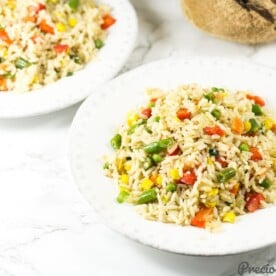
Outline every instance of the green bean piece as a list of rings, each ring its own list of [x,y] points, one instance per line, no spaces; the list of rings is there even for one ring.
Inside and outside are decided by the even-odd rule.
[[[244,151],[249,152],[250,150],[249,146],[245,143],[241,143],[239,147],[240,151]]]
[[[78,7],[80,3],[79,2],[81,1],[77,0],[69,0],[68,4],[70,7],[74,12],[77,11]]]
[[[19,57],[15,62],[15,67],[19,69],[23,69],[28,67],[32,65],[33,64],[29,61],[21,57]]]
[[[169,183],[166,187],[166,191],[167,191],[170,192],[168,191],[172,192],[176,191],[176,187],[177,187],[175,183]]]
[[[156,200],[157,198],[157,194],[155,190],[156,189],[152,189],[148,190],[142,193],[139,198],[137,203],[140,204],[145,204]]]
[[[171,145],[174,143],[174,140],[170,138],[166,139],[164,139],[159,141],[153,142],[145,146],[144,149],[145,152],[151,154],[158,153],[165,150]]]
[[[202,96],[208,100],[208,101],[215,102],[216,98],[215,100],[215,96],[213,92],[209,92],[211,93],[205,94]]]
[[[120,134],[116,134],[111,140],[110,142],[112,147],[114,147],[112,148],[116,150],[119,149],[121,146],[122,140],[122,136]]]
[[[257,116],[259,116],[263,115],[263,112],[261,108],[258,104],[252,104],[252,112]]]
[[[153,154],[152,157],[152,158],[155,163],[159,163],[163,161],[163,157],[161,155],[157,154]]]
[[[211,88],[212,92],[216,92],[223,91],[225,90],[222,88],[213,87]]]
[[[209,149],[209,155],[212,156],[218,157],[219,155],[219,151],[216,149],[213,148]]]
[[[102,40],[98,39],[97,39],[95,40],[94,41],[95,46],[97,49],[101,49],[104,45],[104,42]]]
[[[117,201],[118,203],[122,203],[126,201],[129,195],[129,193],[125,191],[121,191],[117,197]]]
[[[154,166],[153,160],[149,157],[148,156],[143,164],[143,168],[146,170],[147,170]]]
[[[228,167],[230,168],[227,168],[218,173],[217,174],[216,176],[218,181],[221,183],[225,183],[226,182],[232,178],[236,175],[236,170],[234,168]]]
[[[219,110],[215,109],[211,112],[211,115],[217,119],[219,119],[221,116],[221,112]]]
[[[259,182],[259,186],[261,186],[266,189],[268,189],[271,185],[272,184],[270,180],[267,178],[265,178],[260,184]]]
[[[250,127],[249,133],[255,134],[253,133],[255,133],[260,129],[260,125],[258,123],[255,119],[249,119],[250,125],[251,123],[251,129]]]

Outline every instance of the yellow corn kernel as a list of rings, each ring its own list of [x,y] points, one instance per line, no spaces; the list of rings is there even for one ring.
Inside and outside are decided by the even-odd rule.
[[[213,197],[217,195],[219,191],[217,188],[212,189],[209,193],[208,191],[208,196],[211,197]]]
[[[211,208],[215,207],[217,205],[217,201],[207,201],[205,204],[206,207]]]
[[[120,173],[124,172],[123,171],[124,166],[124,162],[123,159],[117,159],[116,162],[117,171]]]
[[[164,195],[163,196],[162,194],[161,199],[163,203],[167,203],[169,201],[169,197]]]
[[[52,3],[56,3],[60,0],[50,0],[48,1]]]
[[[68,25],[71,27],[75,27],[77,23],[77,19],[75,18],[69,18],[68,21]]]
[[[183,122],[176,116],[175,115],[175,120],[178,122]]]
[[[225,214],[223,218],[223,222],[225,222],[234,223],[236,220],[236,216],[234,212],[229,212]]]
[[[151,189],[154,185],[154,184],[150,179],[146,178],[142,180],[141,185],[141,186],[143,190],[147,190]]]
[[[131,112],[133,113],[129,113],[127,116],[127,123],[129,126],[133,126],[138,119],[139,119],[139,117],[137,113]]]
[[[132,162],[129,161],[125,162],[124,167],[125,171],[127,171],[131,170],[131,163]]]
[[[129,192],[132,190],[127,186],[122,184],[120,185],[119,186],[119,191],[121,192],[126,191],[124,192]]]
[[[208,157],[207,160],[207,164],[209,165],[213,165],[214,163],[213,159],[210,157]]]
[[[129,182],[129,176],[126,174],[122,174],[120,178],[120,181],[125,184],[128,184]]]
[[[6,47],[4,48],[3,48],[2,52],[2,56],[5,57],[7,57],[8,53],[8,51]]]
[[[8,6],[11,10],[15,9],[16,5],[15,0],[8,0],[7,4]]]
[[[162,184],[162,178],[159,174],[156,179],[156,184],[159,186],[163,185]]]
[[[57,22],[56,27],[59,32],[65,32],[66,30],[66,28],[64,24],[62,23],[58,23]]]
[[[225,98],[228,94],[225,92],[221,92],[222,97]]]
[[[170,172],[170,177],[174,180],[179,180],[180,178],[179,172],[178,169],[171,169]]]
[[[272,118],[268,118],[264,120],[263,124],[266,130],[270,130],[272,127],[274,123],[274,120]]]
[[[249,121],[245,121],[244,124],[244,128],[245,132],[246,132],[250,131],[251,127],[251,123]]]
[[[37,83],[39,80],[39,76],[37,75],[35,75],[32,81],[32,83]]]

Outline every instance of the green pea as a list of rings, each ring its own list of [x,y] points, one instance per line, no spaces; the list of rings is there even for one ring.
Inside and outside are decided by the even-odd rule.
[[[212,92],[216,92],[223,91],[225,90],[222,88],[213,87],[211,88]]]
[[[259,186],[261,186],[266,189],[268,189],[271,185],[272,184],[270,180],[267,178],[265,178],[260,184],[259,182]]]
[[[156,116],[153,120],[155,122],[159,122],[160,120],[160,116]]]
[[[67,72],[66,76],[69,77],[73,75],[73,72],[69,72],[71,71]]]
[[[245,143],[241,143],[239,147],[240,151],[244,151],[249,152],[250,150],[249,146]]]
[[[111,165],[107,162],[105,162],[103,166],[103,169],[109,169],[109,165]]]
[[[263,115],[263,112],[261,108],[258,104],[252,104],[252,112],[257,116],[259,116]]]
[[[169,183],[166,187],[166,191],[167,191],[170,192],[168,191],[172,192],[176,191],[176,187],[177,187],[175,183]]]
[[[224,183],[231,179],[232,178],[236,175],[236,171],[235,169],[230,167],[231,168],[227,168],[223,170],[216,175],[217,179],[220,183]]]
[[[77,11],[78,7],[80,3],[79,2],[81,1],[77,0],[69,0],[68,4],[70,7],[74,12]]]
[[[157,154],[153,154],[152,157],[152,158],[155,163],[159,163],[163,161],[163,157],[161,155]]]
[[[104,42],[102,40],[98,39],[97,39],[95,40],[94,41],[95,46],[97,49],[101,49],[104,45]]]
[[[116,150],[119,149],[121,146],[122,140],[122,136],[120,134],[116,134],[111,140],[110,142],[112,147],[114,147],[112,148]]]
[[[215,109],[211,112],[211,115],[217,119],[219,119],[221,116],[221,112],[219,110]]]
[[[137,203],[140,204],[145,204],[156,200],[157,198],[157,194],[155,190],[156,189],[152,189],[148,190],[142,193],[139,198]]]
[[[118,203],[122,203],[126,201],[129,195],[129,193],[125,191],[121,191],[117,197],[117,201]]]

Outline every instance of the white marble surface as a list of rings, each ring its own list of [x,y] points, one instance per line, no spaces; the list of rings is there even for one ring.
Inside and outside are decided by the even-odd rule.
[[[0,265],[0,276],[31,276],[35,275],[48,276],[67,276],[114,275],[126,276],[157,275],[162,276],[173,275],[236,275],[239,262],[248,261],[252,265],[270,264],[275,266],[276,246],[241,255],[213,258],[190,257],[171,254],[142,246],[126,239],[106,228],[78,192],[70,176],[66,155],[68,134],[71,122],[79,105],[66,110],[36,118],[13,120],[0,120]],[[196,29],[182,18],[178,0],[132,0],[137,10],[140,26],[139,36],[136,48],[123,70],[125,71],[144,63],[168,56],[186,57],[195,55],[222,56],[237,59],[249,59],[256,63],[276,69],[276,44],[253,47],[236,44],[215,39]]]

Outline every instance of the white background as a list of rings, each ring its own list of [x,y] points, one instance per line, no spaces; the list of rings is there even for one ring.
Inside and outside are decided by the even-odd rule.
[[[146,247],[126,239],[106,228],[78,192],[70,176],[66,155],[69,128],[79,104],[63,111],[35,118],[15,120],[0,120],[0,276],[25,276],[42,275],[48,276],[75,275],[82,276],[99,275],[132,276],[151,275],[165,276],[188,275],[236,275],[239,262],[248,260],[252,266],[275,262],[276,246],[242,255],[214,258],[189,257],[171,254]],[[185,57],[198,55],[221,56],[239,60],[248,59],[256,63],[276,69],[276,44],[253,46],[240,45],[215,39],[196,29],[182,18],[179,1],[175,0],[133,0],[138,13],[140,28],[138,41],[135,50],[123,70],[125,71],[144,63],[164,57],[174,56]]]

